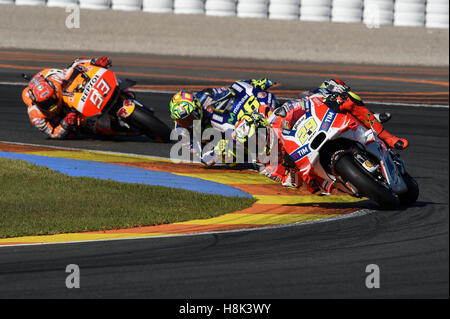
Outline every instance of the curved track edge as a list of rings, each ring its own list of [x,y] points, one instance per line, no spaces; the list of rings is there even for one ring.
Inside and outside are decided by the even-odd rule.
[[[59,162],[60,168],[66,162],[72,164],[80,162],[85,166],[93,162],[97,168],[101,165],[114,165],[125,168],[137,168],[156,173],[172,174],[181,178],[189,178],[207,183],[221,184],[225,188],[234,189],[241,193],[246,192],[258,200],[252,207],[239,211],[225,214],[214,218],[193,220],[177,223],[112,230],[9,238],[0,239],[0,247],[23,245],[33,245],[131,239],[156,238],[171,236],[180,236],[242,231],[283,227],[328,221],[364,215],[372,211],[364,208],[364,199],[358,199],[346,195],[314,196],[301,188],[297,190],[284,188],[278,184],[255,172],[247,170],[236,170],[224,169],[206,170],[196,164],[186,163],[174,164],[169,159],[147,156],[66,148],[7,142],[0,142],[0,156],[11,154],[27,160],[27,156],[40,159],[39,165],[45,165],[45,160]]]

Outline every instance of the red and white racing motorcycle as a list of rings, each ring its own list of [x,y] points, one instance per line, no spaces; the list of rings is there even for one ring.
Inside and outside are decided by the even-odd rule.
[[[404,162],[379,139],[374,129],[367,129],[349,113],[344,114],[335,112],[320,100],[315,98],[315,101],[305,101],[306,113],[295,124],[291,130],[283,129],[275,129],[284,146],[286,154],[289,154],[288,161],[291,165],[298,168],[300,174],[308,172],[323,178],[329,189],[333,186],[342,191],[357,197],[366,197],[374,201],[382,209],[397,209],[400,204],[409,205],[417,200],[419,193],[418,184],[406,171]]]

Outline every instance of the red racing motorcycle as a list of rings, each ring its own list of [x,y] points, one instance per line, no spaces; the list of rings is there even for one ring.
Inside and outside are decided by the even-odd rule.
[[[315,174],[324,179],[329,188],[334,187],[355,197],[366,197],[372,200],[382,209],[396,209],[401,205],[411,205],[418,199],[419,189],[417,182],[410,176],[406,170],[404,161],[400,159],[399,155],[390,150],[383,141],[379,139],[374,129],[367,129],[349,113],[344,114],[335,112],[318,98],[312,98],[312,100],[304,100],[306,112],[295,124],[291,130],[279,128],[275,128],[275,132],[283,144],[290,164],[298,169],[300,174],[306,173]]]

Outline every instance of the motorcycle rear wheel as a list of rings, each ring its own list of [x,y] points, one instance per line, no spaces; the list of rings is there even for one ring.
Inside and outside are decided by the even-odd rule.
[[[126,123],[135,128],[136,128],[148,137],[157,141],[166,143],[170,142],[170,137],[171,129],[164,123],[156,117],[154,115],[151,111],[145,108],[136,105],[134,110],[132,114],[128,116],[125,120]]]
[[[353,157],[351,154],[345,154],[336,162],[335,167],[336,172],[346,181],[356,188],[360,196],[367,197],[376,203],[380,209],[387,210],[394,210],[398,208],[400,204],[400,200],[398,196],[390,190],[385,187],[368,174]]]

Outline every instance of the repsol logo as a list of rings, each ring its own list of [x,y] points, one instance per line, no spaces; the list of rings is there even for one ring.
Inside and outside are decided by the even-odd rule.
[[[88,83],[85,88],[82,95],[81,100],[84,104],[85,103],[87,99],[92,88],[98,80],[100,77],[100,75],[96,74]]]

